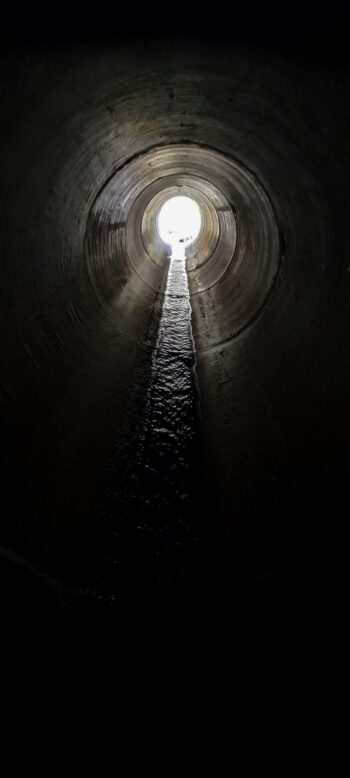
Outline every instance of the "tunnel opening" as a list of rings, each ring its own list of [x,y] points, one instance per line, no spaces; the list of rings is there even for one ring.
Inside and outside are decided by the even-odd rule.
[[[160,209],[157,220],[157,227],[159,235],[163,242],[171,245],[171,259],[181,259],[186,257],[186,247],[191,245],[198,237],[201,229],[202,223],[201,211],[196,201],[188,196],[178,195],[167,200]]]

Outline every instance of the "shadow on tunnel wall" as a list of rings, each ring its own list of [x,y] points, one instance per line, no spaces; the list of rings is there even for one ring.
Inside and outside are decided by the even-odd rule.
[[[100,18],[89,5],[67,11],[63,5],[10,19],[1,55],[0,200],[1,313],[0,392],[3,504],[0,539],[5,667],[11,668],[5,694],[13,759],[23,766],[30,755],[54,756],[49,729],[70,709],[81,712],[92,657],[92,695],[102,701],[97,665],[103,656],[109,669],[122,644],[128,662],[125,623],[142,644],[164,632],[170,654],[180,651],[181,635],[230,661],[228,645],[246,678],[225,677],[253,702],[265,700],[266,728],[273,732],[284,774],[342,774],[346,759],[346,666],[349,589],[349,529],[348,510],[350,266],[348,232],[348,192],[350,173],[348,15],[298,8],[283,15],[274,4],[251,12],[235,9],[229,26],[192,8],[183,24],[179,8],[166,21],[141,9],[138,18],[107,5]],[[166,290],[169,262],[132,254],[124,233],[133,203],[142,190],[146,155],[169,147],[200,149],[201,177],[215,176],[236,217],[237,239],[228,269],[218,278],[213,267],[201,287],[196,267],[189,274],[196,376],[191,391],[197,394],[183,423],[193,426],[181,495],[167,499],[169,467],[176,467],[172,451],[160,465],[147,435],[154,357]],[[234,189],[208,161],[209,148],[248,172],[262,196],[254,201],[237,176]],[[255,300],[279,246],[272,286],[259,307]],[[238,298],[254,313],[235,329]],[[267,201],[273,215],[273,240],[261,210]],[[54,704],[39,675],[55,688]],[[304,757],[305,732],[309,733],[310,756]]]

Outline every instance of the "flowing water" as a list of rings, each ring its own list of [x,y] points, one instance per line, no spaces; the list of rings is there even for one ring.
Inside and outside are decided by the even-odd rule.
[[[108,513],[108,526],[106,534],[110,539],[109,551],[113,572],[103,587],[105,591],[132,589],[136,592],[154,590],[178,593],[193,585],[198,576],[199,488],[201,473],[199,434],[199,397],[196,372],[196,364],[191,322],[191,310],[184,250],[171,257],[155,345],[147,371],[140,365],[140,376],[137,380],[139,410],[131,409],[130,426],[130,440],[126,441],[122,483],[120,473],[120,453],[111,459],[110,473],[102,487],[105,516]]]
[[[176,504],[181,515],[181,504],[188,499],[188,454],[196,436],[197,383],[195,369],[195,359],[191,323],[191,313],[185,259],[171,258],[164,301],[157,342],[152,359],[151,378],[147,401],[147,413],[145,429],[145,447],[143,453],[143,465],[150,474],[152,485],[152,504],[154,509],[159,509]]]
[[[158,580],[163,585],[168,581],[170,587],[177,587],[193,576],[198,542],[194,503],[198,485],[199,463],[198,428],[199,402],[194,345],[191,324],[191,310],[185,259],[172,256],[170,263],[157,341],[152,358],[150,381],[147,394],[143,441],[138,464],[138,490],[139,530],[147,544],[152,543],[157,558]]]

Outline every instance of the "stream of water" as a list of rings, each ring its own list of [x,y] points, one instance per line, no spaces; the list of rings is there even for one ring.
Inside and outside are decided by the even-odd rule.
[[[110,545],[109,554],[113,567],[104,584],[101,578],[98,585],[110,591],[134,590],[138,597],[139,592],[153,590],[178,592],[187,588],[198,576],[200,513],[201,446],[199,440],[199,397],[196,370],[196,362],[191,323],[191,311],[185,254],[181,251],[171,257],[168,272],[157,336],[147,376],[140,366],[140,383],[138,387],[139,411],[130,418],[130,442],[125,441],[124,480],[120,481],[120,454],[111,460],[111,468],[103,489],[104,514],[108,515]]]

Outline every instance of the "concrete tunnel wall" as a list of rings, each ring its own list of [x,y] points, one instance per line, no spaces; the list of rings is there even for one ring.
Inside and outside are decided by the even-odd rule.
[[[122,46],[94,50],[17,51],[3,57],[1,198],[1,408],[4,443],[5,492],[11,500],[2,521],[2,543],[65,578],[96,567],[100,561],[96,535],[103,533],[105,517],[99,517],[95,486],[111,455],[118,461],[116,490],[133,462],[133,435],[137,434],[137,415],[162,301],[166,267],[148,262],[146,284],[135,269],[117,234],[114,199],[95,215],[95,232],[89,233],[94,205],[108,182],[114,181],[116,199],[125,197],[126,177],[118,190],[118,173],[150,150],[156,155],[166,148],[192,144],[206,177],[229,195],[225,172],[207,163],[208,150],[214,150],[246,171],[270,204],[275,226],[272,239],[264,227],[259,204],[253,209],[248,193],[239,208],[231,191],[237,226],[237,250],[249,259],[215,279],[215,262],[202,288],[195,267],[189,275],[200,393],[204,458],[210,499],[202,529],[212,553],[219,586],[228,587],[237,579],[315,571],[341,562],[348,549],[347,521],[337,507],[347,476],[349,359],[348,350],[350,264],[348,247],[349,113],[346,76],[339,70],[247,47],[192,47],[183,43],[169,52],[156,47]],[[273,262],[271,282],[256,307],[257,285],[247,291],[249,261],[263,287]],[[237,309],[237,288],[250,311],[237,328],[232,325]],[[328,511],[329,521],[320,521],[321,511]]]

